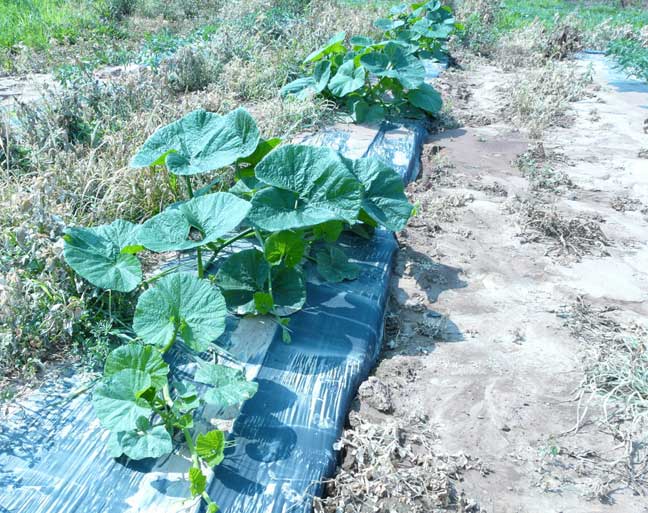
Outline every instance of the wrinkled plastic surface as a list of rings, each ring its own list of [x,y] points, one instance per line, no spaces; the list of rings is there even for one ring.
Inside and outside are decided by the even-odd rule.
[[[210,480],[208,491],[226,513],[306,513],[312,510],[312,497],[322,493],[321,481],[335,472],[336,456],[333,446],[341,433],[348,409],[358,387],[374,365],[379,353],[392,258],[397,246],[392,234],[379,230],[370,241],[346,234],[341,241],[349,257],[363,268],[358,280],[336,284],[321,283],[312,267],[308,269],[307,303],[304,309],[291,317],[292,344],[285,344],[277,327],[269,319],[240,319],[231,317],[220,343],[246,364],[246,376],[259,382],[258,393],[244,405],[233,426],[235,444]],[[75,374],[46,387],[19,404],[19,410],[0,426],[0,513],[169,513],[201,510],[199,503],[187,499],[186,472],[189,466],[188,454],[179,447],[170,457],[136,462],[113,460],[105,450],[107,435],[93,415],[89,393],[64,401],[82,380]],[[420,123],[384,123],[374,127],[341,126],[311,137],[308,143],[334,147],[349,157],[376,156],[394,167],[407,183],[419,173],[419,156],[426,128]],[[192,375],[191,364],[177,359],[173,363],[182,378]]]
[[[578,59],[587,62],[596,62],[603,63],[603,67],[606,71],[606,79],[608,84],[613,87],[619,92],[627,92],[648,93],[648,83],[636,78],[629,76],[617,63],[613,57],[608,56],[603,52],[587,50],[576,55]],[[648,105],[643,106],[648,109]]]

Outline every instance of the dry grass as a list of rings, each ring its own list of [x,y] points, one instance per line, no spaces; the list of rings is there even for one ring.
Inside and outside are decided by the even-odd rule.
[[[439,453],[435,446],[436,436],[427,419],[414,416],[407,418],[376,423],[365,420],[355,413],[350,418],[355,427],[345,431],[336,448],[342,451],[343,459],[336,476],[326,483],[327,494],[324,499],[314,498],[315,513],[432,513],[444,511],[480,511],[477,505],[466,507],[466,501],[458,496],[453,483],[460,480],[462,472],[473,469],[482,470],[480,463],[462,454],[451,456]]]
[[[638,494],[645,495],[648,491],[648,326],[636,324],[627,325],[618,320],[619,309],[615,307],[595,307],[579,297],[574,304],[560,313],[573,336],[581,343],[584,372],[585,376],[580,389],[576,424],[572,431],[580,430],[594,405],[600,406],[602,417],[596,420],[600,429],[614,437],[619,443],[620,456],[613,459],[602,460],[599,464],[608,475],[608,487],[613,489],[615,484],[622,483]]]
[[[528,200],[517,202],[513,209],[520,217],[520,236],[525,243],[549,243],[544,255],[572,257],[579,261],[583,256],[593,254],[601,256],[607,255],[607,248],[611,243],[601,228],[601,219],[583,216],[569,217],[560,213],[554,204],[544,202],[541,198],[535,197]]]
[[[569,108],[569,104],[582,98],[586,95],[588,87],[592,80],[590,70],[584,73],[579,71],[570,63],[563,63],[550,61],[543,67],[536,69],[528,69],[521,73],[517,74],[504,90],[502,98],[509,104],[506,109],[511,120],[520,127],[526,129],[532,139],[541,139],[545,129],[555,126],[567,125],[571,122],[566,115]]]

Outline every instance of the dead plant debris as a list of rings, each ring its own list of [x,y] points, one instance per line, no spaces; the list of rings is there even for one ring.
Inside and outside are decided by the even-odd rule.
[[[597,217],[589,217],[581,215],[574,217],[568,217],[558,212],[555,206],[543,203],[537,197],[529,200],[519,201],[517,208],[514,208],[520,216],[521,229],[520,236],[524,243],[535,243],[550,242],[544,255],[559,256],[571,256],[579,259],[586,255],[607,256],[608,252],[605,248],[611,245],[611,241],[607,237],[601,228],[602,219]]]
[[[461,511],[467,513],[476,513],[481,511],[477,504],[464,498],[457,493],[454,483],[460,480],[463,473],[469,470],[476,470],[485,474],[489,472],[479,461],[464,454],[448,455],[439,453],[435,446],[437,437],[426,416],[415,415],[400,419],[389,420],[378,424],[367,420],[353,411],[349,418],[354,428],[345,431],[336,447],[342,453],[342,462],[335,477],[325,483],[327,493],[324,499],[314,498],[315,513],[434,513],[444,511]]]
[[[558,312],[573,336],[581,343],[584,372],[584,379],[580,388],[576,424],[571,432],[577,433],[584,425],[589,412],[596,407],[603,413],[595,420],[600,431],[613,437],[618,443],[615,454],[601,455],[595,453],[568,455],[578,458],[584,466],[594,468],[605,477],[594,493],[603,503],[610,493],[621,485],[629,487],[635,494],[648,495],[648,327],[637,324],[620,323],[621,309],[614,306],[594,306],[579,296],[574,304],[564,308]]]

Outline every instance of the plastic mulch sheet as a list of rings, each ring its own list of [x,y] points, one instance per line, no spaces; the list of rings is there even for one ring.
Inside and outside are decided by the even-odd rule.
[[[397,246],[392,234],[378,230],[371,241],[348,235],[341,240],[349,257],[363,268],[358,280],[336,284],[321,283],[311,268],[309,272],[306,308],[291,317],[292,344],[285,344],[277,327],[270,320],[229,318],[227,332],[218,342],[245,363],[247,376],[260,384],[257,394],[238,412],[231,432],[237,445],[228,450],[225,460],[210,477],[208,492],[226,513],[306,513],[312,510],[312,496],[322,493],[321,481],[333,473],[337,461],[333,447],[341,432],[348,409],[360,383],[367,377],[379,354],[392,258]],[[200,511],[200,505],[188,499],[186,472],[189,466],[188,455],[179,448],[170,457],[136,462],[111,459],[106,450],[107,433],[102,430],[93,413],[88,392],[69,399],[70,392],[80,385],[83,377],[72,374],[45,387],[17,405],[14,413],[0,427],[0,513],[167,513]],[[418,175],[421,146],[426,132],[423,124],[385,122],[375,127],[340,126],[309,137],[306,143],[334,147],[349,157],[377,156],[395,168],[407,183]],[[179,375],[192,376],[190,362],[172,361]]]

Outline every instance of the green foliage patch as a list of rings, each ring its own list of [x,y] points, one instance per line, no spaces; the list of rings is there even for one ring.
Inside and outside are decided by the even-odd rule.
[[[408,117],[421,117],[438,113],[442,106],[441,96],[434,88],[425,82],[425,68],[422,59],[442,59],[446,53],[445,44],[451,35],[463,27],[455,21],[451,8],[443,5],[438,0],[394,6],[389,12],[389,17],[376,20],[374,25],[382,34],[380,41],[364,36],[350,37],[347,47],[345,31],[335,34],[324,45],[307,56],[303,64],[308,74],[289,83],[282,88],[282,96],[293,96],[304,99],[311,95],[322,95],[345,107],[356,122],[373,121],[388,115],[400,115]]]
[[[66,231],[64,256],[71,269],[97,287],[120,293],[140,293],[133,319],[131,342],[110,352],[93,398],[94,410],[103,427],[110,431],[109,450],[114,457],[125,455],[133,459],[156,458],[171,453],[176,437],[183,437],[193,458],[188,478],[191,495],[205,501],[209,512],[218,508],[206,492],[205,469],[221,463],[228,443],[220,430],[201,431],[194,419],[207,403],[220,411],[241,404],[255,394],[258,384],[247,380],[238,363],[214,363],[218,339],[224,332],[227,312],[239,315],[268,315],[278,323],[286,343],[290,341],[289,316],[300,310],[306,302],[306,262],[310,262],[324,281],[335,282],[357,279],[360,269],[336,242],[345,228],[368,234],[379,225],[390,230],[402,229],[414,210],[405,197],[402,180],[395,171],[374,159],[349,160],[330,149],[298,145],[280,145],[280,139],[262,139],[254,119],[242,108],[223,116],[199,110],[155,131],[131,160],[131,166],[165,174],[176,198],[180,189],[178,181],[184,179],[187,197],[171,204],[141,225],[119,220],[95,228],[73,227]],[[192,251],[196,254],[196,272],[171,268],[145,278],[139,256],[146,251],[157,253]],[[172,350],[185,352],[197,365],[193,380],[174,381],[166,355]],[[192,181],[196,175],[207,175],[209,185],[194,191]],[[206,272],[215,261],[219,269],[214,276]],[[225,190],[226,177],[234,177],[229,191]],[[245,241],[245,247],[230,251],[238,241]]]

